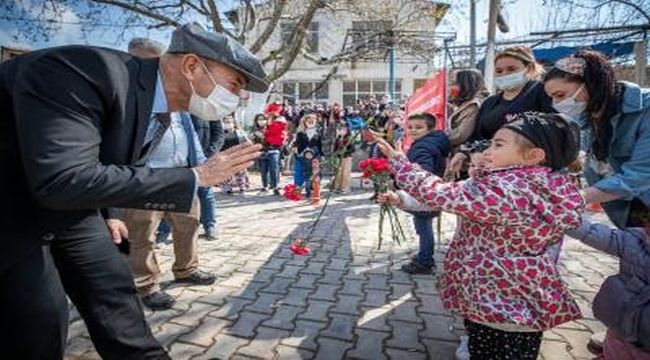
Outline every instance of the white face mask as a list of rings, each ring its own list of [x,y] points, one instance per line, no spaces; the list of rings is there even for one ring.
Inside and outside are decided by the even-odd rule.
[[[559,112],[564,114],[577,120],[580,116],[587,108],[587,101],[576,101],[575,98],[584,88],[584,83],[576,91],[572,96],[561,101],[556,103],[555,101],[553,104],[553,108]]]
[[[206,64],[201,63],[204,69],[215,86],[206,98],[197,94],[191,82],[189,83],[192,90],[192,94],[189,101],[188,110],[190,113],[204,120],[213,121],[219,120],[235,111],[239,104],[239,96],[232,93],[215,81],[205,65]]]
[[[521,71],[497,77],[494,78],[494,83],[497,88],[501,90],[509,90],[517,88],[522,86],[528,82],[529,80],[526,75],[526,69],[521,70]]]

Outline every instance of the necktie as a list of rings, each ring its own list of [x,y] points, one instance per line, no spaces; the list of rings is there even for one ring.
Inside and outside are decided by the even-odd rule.
[[[155,116],[156,120],[159,122],[158,126],[155,131],[151,141],[144,145],[142,150],[142,154],[138,160],[135,165],[142,166],[146,164],[149,158],[160,142],[164,134],[169,127],[171,122],[171,118],[169,113],[156,113]]]

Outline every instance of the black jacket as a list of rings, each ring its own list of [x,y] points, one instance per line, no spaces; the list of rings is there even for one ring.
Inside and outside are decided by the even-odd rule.
[[[211,156],[215,153],[221,150],[224,142],[224,133],[222,123],[221,121],[212,121],[204,120],[192,115],[192,120],[194,128],[197,133],[200,142],[205,156],[209,158]]]
[[[17,261],[47,242],[105,234],[108,240],[107,227],[88,229],[81,225],[87,218],[99,216],[99,209],[111,207],[127,207],[149,209],[164,207],[173,211],[190,211],[196,178],[189,168],[157,169],[131,166],[140,156],[152,109],[158,66],[158,59],[141,60],[119,51],[83,46],[67,46],[31,52],[0,64],[0,111],[3,115],[0,121],[0,165],[4,171],[0,196],[9,205],[0,209],[0,245],[0,274]]]
[[[410,161],[419,165],[425,170],[439,176],[443,175],[446,165],[446,159],[450,151],[451,145],[447,136],[443,131],[438,130],[430,132],[421,138],[413,142],[407,153],[407,157]]]

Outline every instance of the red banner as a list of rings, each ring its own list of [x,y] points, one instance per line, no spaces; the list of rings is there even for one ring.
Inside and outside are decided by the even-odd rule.
[[[413,94],[410,98],[406,106],[406,113],[405,120],[412,114],[421,113],[429,113],[435,116],[437,120],[437,124],[436,129],[441,130],[446,130],[446,124],[445,112],[446,104],[446,69],[442,69],[437,72],[419,88],[415,90]],[[408,134],[405,138],[405,150],[410,145],[411,140]]]

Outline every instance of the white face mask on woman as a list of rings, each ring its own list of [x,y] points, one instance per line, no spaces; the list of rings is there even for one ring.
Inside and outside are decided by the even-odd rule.
[[[573,95],[559,102],[553,102],[553,108],[559,112],[568,116],[574,119],[578,119],[582,113],[586,110],[587,106],[587,101],[576,101],[575,99],[578,94],[584,89],[584,83],[575,91]]]
[[[207,97],[201,97],[195,90],[191,82],[189,83],[192,90],[192,94],[189,101],[188,110],[190,113],[204,120],[213,121],[219,120],[235,111],[239,104],[239,96],[232,93],[224,87],[218,84],[214,79],[203,62],[201,63],[205,71],[214,85],[214,87]]]
[[[521,70],[521,71],[513,73],[507,75],[499,76],[494,78],[494,83],[497,88],[501,90],[511,90],[522,86],[529,81],[528,77],[526,75],[526,69]]]

